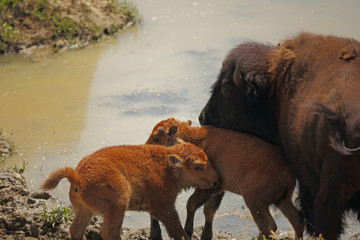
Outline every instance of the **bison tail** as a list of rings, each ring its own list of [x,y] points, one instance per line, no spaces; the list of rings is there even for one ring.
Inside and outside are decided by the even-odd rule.
[[[58,169],[52,172],[48,177],[41,185],[41,189],[46,190],[50,190],[56,188],[58,184],[63,178],[67,178],[70,183],[75,186],[78,186],[80,182],[79,176],[78,175],[75,171],[75,170],[69,167],[65,167],[65,168]]]

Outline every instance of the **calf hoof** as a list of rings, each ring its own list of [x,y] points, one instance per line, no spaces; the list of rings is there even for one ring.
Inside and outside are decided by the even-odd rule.
[[[150,239],[153,240],[163,240],[162,237],[161,230],[158,220],[154,219],[151,220],[150,235]]]
[[[190,240],[192,237],[193,231],[191,230],[192,231],[188,231],[185,229],[186,232],[188,237],[189,237]]]
[[[193,226],[190,227],[186,225],[188,224],[185,224],[185,229],[184,229],[187,234],[187,235],[191,240],[191,238],[193,234]]]
[[[161,233],[162,232],[158,233],[155,233],[151,232],[150,235],[150,239],[153,240],[163,240]]]
[[[208,222],[205,222],[204,228],[202,232],[201,239],[202,240],[211,240],[213,237],[212,224]]]

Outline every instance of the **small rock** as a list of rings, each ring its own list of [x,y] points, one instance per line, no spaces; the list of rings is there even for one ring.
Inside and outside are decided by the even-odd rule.
[[[47,200],[52,196],[48,193],[43,191],[44,192],[36,192],[32,194],[31,193],[31,197],[35,198],[36,199],[42,199]]]
[[[30,204],[31,205],[36,203],[36,200],[32,198],[28,198],[27,203],[28,204]]]
[[[356,234],[350,237],[349,240],[360,240],[360,233]]]

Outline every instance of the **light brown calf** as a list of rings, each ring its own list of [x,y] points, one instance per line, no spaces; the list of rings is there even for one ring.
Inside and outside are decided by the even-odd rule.
[[[183,143],[172,147],[148,145],[130,146],[114,146],[101,149],[85,157],[80,161],[75,170],[67,167],[56,170],[45,180],[41,187],[46,190],[54,189],[62,178],[67,178],[71,184],[69,196],[75,212],[75,216],[70,228],[71,239],[76,240],[82,239],[86,228],[93,214],[99,214],[104,218],[100,236],[105,240],[120,240],[120,230],[126,210],[144,211],[149,212],[151,216],[164,224],[171,238],[177,240],[188,239],[186,233],[182,227],[175,206],[175,201],[177,196],[183,188],[194,186],[202,188],[210,188],[218,181],[218,175],[212,165],[208,163],[206,154],[199,148],[189,143]]]
[[[171,118],[157,124],[154,128],[146,143],[151,144],[171,145],[176,144],[178,138],[192,143],[198,146],[204,150],[208,156],[209,160],[219,173],[222,179],[222,183],[220,191],[216,189],[203,190],[197,189],[189,199],[187,205],[188,214],[185,226],[185,229],[189,236],[192,236],[194,214],[197,208],[205,203],[204,212],[206,221],[201,239],[212,239],[212,224],[215,213],[219,206],[225,190],[231,192],[242,195],[246,204],[249,208],[254,219],[260,231],[259,236],[265,235],[267,237],[271,236],[271,231],[275,232],[277,228],[276,224],[269,211],[269,206],[275,204],[288,219],[293,227],[295,231],[296,238],[301,238],[303,234],[303,224],[299,216],[299,212],[292,202],[291,198],[295,185],[295,180],[279,148],[253,136],[244,133],[207,126],[201,127],[191,127],[191,121],[181,122]]]

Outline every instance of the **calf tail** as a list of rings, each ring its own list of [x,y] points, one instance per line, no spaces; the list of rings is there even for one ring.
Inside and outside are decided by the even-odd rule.
[[[47,178],[41,185],[41,189],[46,190],[50,190],[56,188],[61,179],[66,178],[67,178],[70,183],[75,186],[78,186],[80,182],[79,176],[78,175],[75,171],[75,170],[69,167],[65,167],[65,168],[58,169],[52,172]]]

